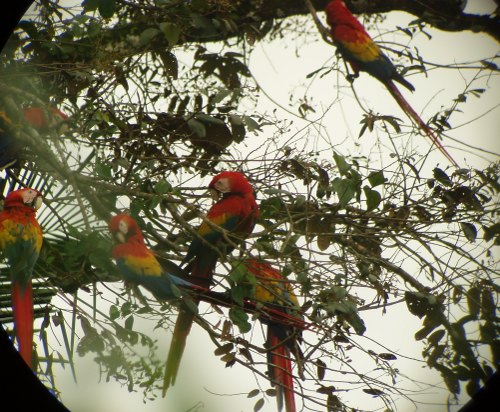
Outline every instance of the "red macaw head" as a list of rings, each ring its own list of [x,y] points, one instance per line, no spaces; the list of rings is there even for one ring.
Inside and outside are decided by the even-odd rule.
[[[342,16],[351,16],[351,13],[342,0],[333,0],[329,2],[325,9],[327,18],[327,21],[330,26],[333,26],[340,21],[343,21]]]
[[[136,221],[129,215],[125,213],[120,213],[113,217],[109,222],[108,226],[109,230],[115,239],[120,243],[124,243],[128,241],[131,237],[135,237],[143,241],[143,236],[141,231]]]
[[[218,199],[220,194],[230,193],[249,194],[253,193],[253,189],[243,173],[239,172],[231,171],[225,171],[220,173],[214,177],[209,185],[209,189],[212,196],[214,200]]]
[[[4,204],[4,209],[25,206],[33,208],[35,211],[39,209],[43,203],[43,197],[41,193],[35,189],[29,188],[23,188],[9,193],[5,199]]]
[[[60,123],[69,119],[69,117],[59,109],[52,107],[48,108],[47,111],[49,115],[49,118],[47,118],[46,111],[40,107],[29,107],[22,110],[26,120],[35,128],[40,129],[48,127],[52,127]]]

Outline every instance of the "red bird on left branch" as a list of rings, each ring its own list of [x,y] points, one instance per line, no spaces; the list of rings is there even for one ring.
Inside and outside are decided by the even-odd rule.
[[[21,143],[14,138],[13,134],[13,130],[21,125],[14,123],[9,116],[4,112],[0,110],[0,170],[15,166],[18,160],[19,153],[22,147]],[[58,109],[53,107],[46,109],[39,107],[28,107],[23,110],[23,116],[25,121],[32,127],[39,131],[43,131],[55,126],[59,125],[69,119],[67,115]]]
[[[12,302],[14,321],[14,327],[20,353],[25,362],[31,367],[32,363],[33,331],[33,311],[32,288],[31,280],[34,266],[38,258],[42,243],[43,236],[41,228],[36,218],[36,212],[43,203],[41,192],[31,188],[24,188],[9,193],[4,202],[3,209],[0,213],[0,253],[8,262],[12,288]]]

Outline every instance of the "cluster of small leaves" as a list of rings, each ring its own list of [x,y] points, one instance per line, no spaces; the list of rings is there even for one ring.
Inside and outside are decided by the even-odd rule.
[[[155,353],[157,349],[155,342],[148,336],[134,329],[134,321],[136,316],[142,316],[151,312],[151,308],[147,306],[140,308],[126,300],[120,307],[111,304],[109,311],[109,326],[94,326],[93,322],[84,315],[80,315],[80,322],[83,334],[76,348],[79,356],[84,356],[90,353],[95,355],[94,359],[102,369],[107,381],[113,379],[126,386],[130,392],[141,388],[145,397],[152,399],[156,397],[163,371],[163,362],[156,358]],[[139,345],[147,350],[147,355],[139,355],[135,347]]]

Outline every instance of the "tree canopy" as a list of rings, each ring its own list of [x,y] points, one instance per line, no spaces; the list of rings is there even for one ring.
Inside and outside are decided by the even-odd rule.
[[[453,52],[435,61],[436,30],[499,41],[498,13],[469,13],[463,1],[345,1],[402,72],[418,89],[409,98],[454,154],[461,168],[450,167],[391,102],[376,80],[364,74],[354,80],[341,57],[322,36],[304,1],[154,0],[118,0],[36,1],[3,48],[0,63],[0,109],[13,121],[8,130],[23,146],[18,164],[4,172],[0,181],[4,193],[21,184],[43,191],[47,203],[39,217],[44,233],[44,245],[36,267],[36,313],[39,318],[38,373],[58,388],[53,371],[66,361],[73,368],[74,357],[92,354],[106,380],[117,380],[126,390],[142,392],[146,402],[160,395],[165,353],[140,325],[146,321],[168,334],[175,320],[176,306],[158,302],[146,292],[123,283],[111,258],[111,243],[106,224],[111,216],[125,209],[138,220],[149,244],[160,257],[179,263],[211,203],[205,190],[212,176],[222,170],[243,170],[255,189],[262,216],[242,248],[217,265],[217,291],[233,290],[233,297],[246,297],[248,276],[232,269],[241,256],[260,256],[281,270],[296,288],[309,329],[304,332],[305,378],[297,377],[297,395],[306,410],[397,410],[399,397],[415,398],[397,383],[413,376],[398,366],[406,351],[377,342],[383,314],[402,314],[419,320],[416,329],[394,324],[385,334],[405,334],[422,347],[422,359],[415,362],[439,373],[452,399],[465,391],[471,397],[493,373],[500,359],[497,316],[500,230],[498,219],[499,165],[495,151],[478,146],[475,136],[486,130],[499,103],[482,103],[498,93],[498,57],[493,54],[457,61]],[[200,325],[220,361],[261,384],[247,387],[258,411],[272,394],[266,382],[263,345],[254,319],[237,306],[230,311],[207,305],[202,311]],[[40,130],[22,122],[22,109],[29,106],[58,107],[71,119]],[[272,80],[309,69],[287,90],[275,89]],[[296,57],[286,73],[272,74],[286,52]],[[311,1],[323,25],[326,0]],[[393,24],[393,11],[406,12],[402,25]],[[1,303],[3,320],[9,322],[9,299]],[[451,83],[425,88],[442,75]],[[261,53],[266,44],[274,54]]]

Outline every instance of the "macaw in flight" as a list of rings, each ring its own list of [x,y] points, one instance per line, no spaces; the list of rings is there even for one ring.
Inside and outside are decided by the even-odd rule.
[[[259,211],[252,187],[242,172],[224,171],[215,176],[209,184],[209,189],[216,203],[209,210],[206,217],[212,223],[203,222],[197,231],[198,236],[193,239],[183,261],[186,265],[186,271],[190,273],[189,280],[200,287],[209,289],[213,282],[213,273],[218,259],[231,253],[235,245],[241,244],[248,235],[253,231]],[[181,306],[176,323],[168,356],[163,386],[163,397],[171,385],[175,382],[186,341],[196,314],[188,307]],[[212,226],[220,226],[220,230]]]
[[[0,111],[0,170],[12,167],[17,161],[18,155],[22,147],[20,143],[16,141],[12,134],[12,129],[15,127],[12,121],[5,112]],[[24,120],[32,127],[40,131],[46,130],[47,128],[56,126],[69,119],[67,115],[58,109],[53,107],[47,109],[46,111],[39,107],[28,107],[23,110]]]
[[[125,281],[141,285],[150,291],[157,300],[164,301],[178,300],[182,294],[178,287],[193,287],[194,285],[187,281],[179,277],[169,273],[163,268],[156,257],[150,249],[146,246],[144,237],[136,221],[129,215],[125,213],[121,213],[114,216],[109,222],[109,230],[116,242],[112,250],[112,255],[116,262],[117,266]]]
[[[393,81],[399,83],[409,90],[414,91],[414,86],[410,83],[397,71],[395,66],[368,34],[363,26],[350,11],[342,0],[331,0],[325,8],[327,21],[331,28],[330,35],[345,60],[350,63],[356,75],[361,71],[366,71],[383,83],[404,112],[425,134],[441,152],[454,166],[459,167],[456,162],[444,147],[434,132],[421,118],[405,99]]]
[[[26,363],[31,367],[32,363],[33,335],[33,310],[32,287],[31,279],[34,266],[38,258],[42,243],[43,237],[41,228],[35,216],[43,201],[41,193],[33,188],[24,188],[9,193],[4,202],[3,209],[0,213],[0,253],[8,262],[12,287],[12,302],[15,332],[20,354]]]
[[[267,350],[268,376],[273,386],[277,387],[277,399],[278,411],[282,410],[284,404],[286,412],[296,412],[291,354],[293,353],[295,358],[299,364],[299,368],[301,372],[303,355],[299,345],[301,338],[301,328],[275,321],[265,317],[260,317],[261,322],[267,325],[267,335],[266,344]],[[291,285],[281,273],[266,262],[252,258],[248,258],[243,262],[249,272],[253,274],[257,281],[254,296],[255,302],[288,314],[291,318],[297,318],[297,323],[303,322],[300,312],[300,305]]]

